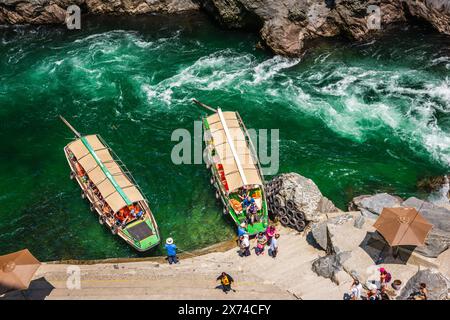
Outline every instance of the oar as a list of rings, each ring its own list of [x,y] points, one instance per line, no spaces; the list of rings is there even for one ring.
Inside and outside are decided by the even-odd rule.
[[[193,102],[202,107],[206,108],[206,109],[215,113],[217,112],[217,110],[195,99],[192,99]]]
[[[81,138],[81,134],[68,122],[65,118],[60,115],[59,116],[60,118],[66,125],[76,136],[77,138]]]

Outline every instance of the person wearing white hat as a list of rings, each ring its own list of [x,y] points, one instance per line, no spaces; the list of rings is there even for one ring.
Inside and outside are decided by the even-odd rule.
[[[248,234],[246,230],[246,226],[247,226],[245,222],[243,222],[238,226],[237,230],[237,234],[238,236],[236,240],[237,245],[240,246],[240,240],[243,235]]]
[[[247,226],[245,222],[242,222],[238,227],[237,231],[238,235],[238,237],[240,237],[245,234],[247,234],[246,227]]]
[[[177,258],[176,253],[177,248],[172,238],[170,237],[166,239],[166,241],[165,248],[167,252],[167,259],[169,263],[170,264],[175,263],[175,264],[179,262]]]

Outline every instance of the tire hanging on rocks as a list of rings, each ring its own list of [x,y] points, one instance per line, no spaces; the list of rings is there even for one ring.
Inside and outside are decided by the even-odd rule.
[[[296,217],[297,216],[295,211],[287,209],[287,216],[291,219],[295,219]]]
[[[286,207],[291,210],[295,210],[295,202],[291,200],[287,200],[286,203]]]
[[[304,221],[305,219],[304,213],[300,211],[298,211],[297,210],[296,215],[297,220],[301,220]]]
[[[278,208],[284,207],[285,206],[284,199],[281,195],[278,194],[274,196],[274,201],[273,201],[275,206]]]
[[[289,219],[289,217],[287,217],[287,213],[287,212],[286,208],[282,207],[276,207],[274,213],[279,216],[282,217],[286,217]]]
[[[295,221],[293,220],[289,220],[288,227],[295,229],[296,225]]]
[[[295,229],[300,232],[304,231],[304,230],[306,226],[306,224],[304,220],[297,220],[296,224],[295,225]]]
[[[281,218],[280,216],[280,222],[283,226],[287,227],[289,224],[289,220],[286,216],[282,216]]]

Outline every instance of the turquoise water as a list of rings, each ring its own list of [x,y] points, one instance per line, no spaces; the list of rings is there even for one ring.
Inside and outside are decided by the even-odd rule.
[[[190,102],[192,97],[227,110],[238,110],[249,128],[280,129],[280,172],[296,171],[314,180],[325,195],[344,209],[351,198],[364,193],[389,192],[405,197],[413,195],[422,196],[416,188],[417,180],[426,176],[447,173],[450,161],[450,38],[436,34],[423,27],[403,28],[386,32],[383,37],[367,43],[353,44],[338,39],[316,42],[301,59],[276,57],[255,48],[258,38],[250,33],[222,30],[201,15],[172,17],[91,18],[83,20],[81,32],[73,32],[53,27],[0,28],[0,254],[28,247],[40,260],[71,259],[92,259],[141,256],[98,224],[87,203],[81,199],[79,187],[69,179],[69,171],[62,149],[72,135],[56,116],[63,114],[82,134],[98,133],[107,141],[128,167],[148,198],[164,238],[172,235],[180,248],[187,250],[206,246],[233,237],[234,227],[230,220],[223,216],[209,184],[209,174],[203,165],[173,165],[170,156],[175,142],[170,141],[173,130],[184,127],[193,133],[193,122],[205,114]],[[145,255],[162,254],[158,249]]]

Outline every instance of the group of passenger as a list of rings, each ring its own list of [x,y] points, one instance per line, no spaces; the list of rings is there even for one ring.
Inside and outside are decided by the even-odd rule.
[[[107,218],[111,219],[111,222],[120,227],[124,227],[127,223],[135,219],[139,219],[145,214],[138,204],[132,205],[127,206],[121,209],[115,214],[111,208],[106,202],[97,186],[92,182],[85,171],[72,152],[69,151],[69,157],[73,163],[75,167],[76,173],[87,187],[95,196],[97,198],[96,203],[101,207],[103,212]]]
[[[390,300],[390,293],[388,289],[388,285],[391,281],[392,275],[384,268],[380,268],[379,271],[380,272],[379,277],[378,286],[375,281],[368,281],[366,287],[367,287],[367,291],[365,295],[363,295],[363,287],[359,280],[355,279],[351,286],[350,290],[350,294],[345,294],[345,299],[350,300]]]
[[[241,204],[242,208],[242,212],[245,212],[246,216],[247,223],[251,225],[255,224],[254,223],[259,221],[258,211],[258,207],[254,198],[249,194],[248,194],[244,196],[239,195],[242,201]]]
[[[74,154],[69,151],[69,157],[74,164],[76,173],[80,178],[82,182],[86,184],[88,189],[94,194],[97,199],[96,202],[102,208],[102,212],[104,213],[106,217],[111,218],[113,213],[111,207],[107,204],[100,191],[97,187],[90,179],[84,169],[78,161]]]
[[[124,226],[129,222],[136,219],[140,219],[143,215],[144,213],[143,211],[138,204],[137,204],[132,205],[126,206],[119,210],[115,215],[116,225],[123,227]]]
[[[345,298],[349,300],[391,300],[391,296],[392,297],[396,295],[395,291],[399,290],[399,286],[395,283],[400,280],[395,280],[391,283],[392,278],[391,274],[384,268],[382,267],[378,269],[379,273],[379,281],[368,281],[366,285],[367,289],[365,296],[363,293],[363,287],[359,280],[354,280],[350,289],[350,294],[346,294]],[[428,294],[427,287],[425,283],[420,283],[418,288],[406,299],[411,300],[428,300]],[[393,290],[389,287],[391,286]]]
[[[255,245],[254,247],[256,256],[264,255],[265,247],[269,246],[268,253],[273,259],[277,256],[278,252],[278,240],[280,236],[276,231],[276,226],[270,225],[265,232],[261,232],[256,235],[255,240]],[[239,255],[242,257],[246,257],[251,255],[250,246],[250,237],[246,229],[247,224],[243,223],[238,227],[238,235],[239,239],[238,243],[240,248]]]

